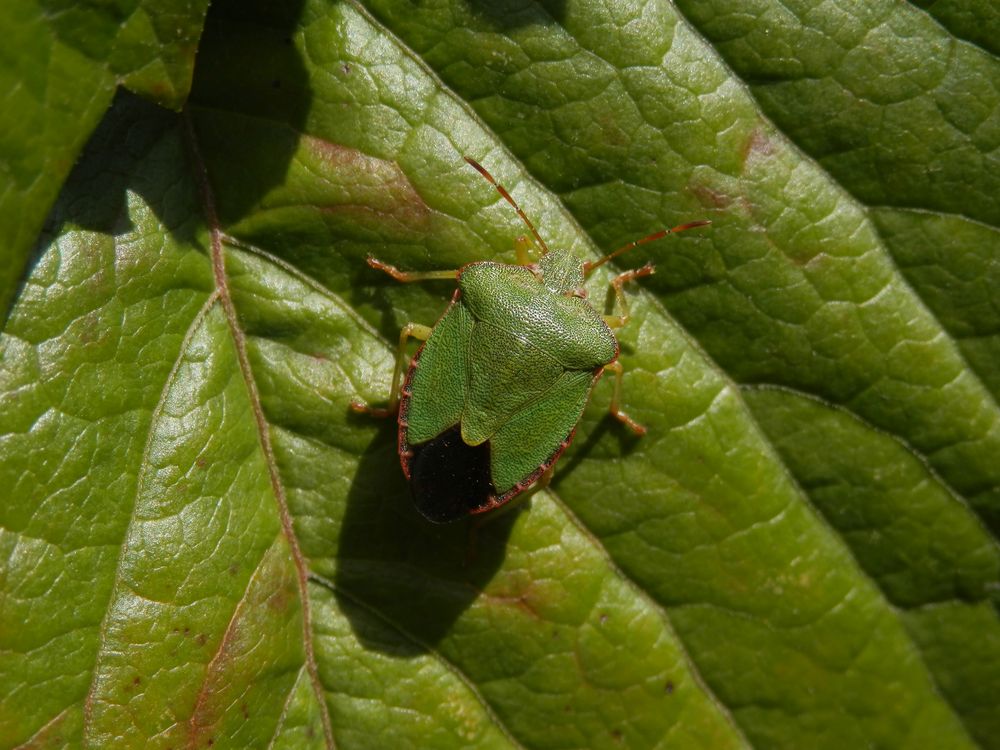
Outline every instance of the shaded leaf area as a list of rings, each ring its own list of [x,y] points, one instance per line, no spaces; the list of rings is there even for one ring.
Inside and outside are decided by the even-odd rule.
[[[717,50],[749,84],[762,109],[794,141],[821,164],[844,187],[865,204],[929,209],[963,216],[996,226],[1000,218],[1000,157],[996,156],[1000,141],[1000,61],[994,55],[957,39],[928,15],[903,3],[882,1],[816,12],[808,2],[795,2],[753,13],[745,4],[720,0],[704,3],[682,2],[678,6],[715,44]],[[782,50],[795,50],[794,60]]]
[[[5,318],[47,213],[85,142],[110,104],[116,87],[120,84],[168,107],[179,109],[187,96],[193,72],[195,53],[208,0],[170,0],[166,2],[69,2],[65,0],[9,0],[0,6],[0,25],[7,39],[0,53],[0,259],[0,320]]]
[[[869,215],[904,275],[950,334],[959,340],[960,351],[997,400],[998,338],[994,310],[983,310],[983,293],[970,287],[972,264],[978,264],[983,284],[992,280],[1000,250],[998,184],[1000,172],[1000,61],[996,58],[1000,13],[996,5],[947,0],[943,2],[919,2],[944,28],[922,12],[890,2],[819,12],[802,2],[749,12],[746,5],[723,2],[679,4],[738,73],[750,83],[755,99],[780,128],[861,202],[874,207]],[[961,309],[966,322],[955,327],[956,314]],[[985,50],[964,42],[965,38],[981,45]]]
[[[0,615],[0,735],[7,745],[362,747],[971,747],[996,743],[990,704],[997,678],[996,553],[979,490],[991,481],[992,402],[952,339],[965,311],[935,319],[895,268],[865,211],[764,121],[737,81],[665,4],[636,5],[634,15],[585,3],[493,9],[427,2],[398,23],[388,2],[378,8],[409,49],[354,4],[311,1],[298,5],[214,3],[203,41],[188,120],[123,95],[94,138],[50,219],[39,259],[0,342],[0,476],[13,501],[0,504],[5,598]],[[605,418],[610,385],[600,384],[552,488],[489,523],[430,526],[412,509],[397,463],[394,426],[352,414],[351,400],[383,401],[399,326],[436,320],[452,294],[448,283],[398,286],[364,266],[368,252],[406,268],[452,268],[483,257],[509,260],[523,225],[461,157],[479,158],[510,188],[551,244],[593,259],[602,247],[687,218],[713,217],[712,232],[676,240],[649,292],[633,289],[633,321],[622,333],[625,406],[650,432],[638,441]],[[806,391],[738,389],[731,379],[791,385]],[[670,307],[725,369],[721,369],[672,321]],[[221,228],[198,194],[204,167]],[[599,304],[613,271],[596,273],[591,292]]]
[[[912,4],[926,11],[951,33],[960,39],[967,40],[984,48],[995,55],[1000,54],[1000,9],[994,4],[977,2],[973,0],[910,0]]]

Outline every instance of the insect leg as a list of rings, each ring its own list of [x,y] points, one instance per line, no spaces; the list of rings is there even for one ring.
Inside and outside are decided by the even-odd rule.
[[[393,266],[377,259],[372,256],[369,256],[365,259],[369,266],[377,270],[383,271],[397,281],[405,283],[428,280],[456,279],[458,275],[458,270],[450,270],[415,272],[404,272]]]
[[[396,354],[388,405],[383,408],[373,407],[360,402],[352,402],[351,407],[355,412],[371,414],[371,416],[383,418],[396,414],[399,402],[400,381],[406,352],[406,344],[411,337],[425,342],[431,334],[432,328],[427,326],[410,322],[406,324],[401,330]]]
[[[612,328],[622,327],[628,323],[630,316],[628,305],[622,288],[623,284],[634,279],[654,274],[654,267],[651,263],[639,268],[627,271],[615,277],[611,282],[611,286],[615,294],[619,315],[607,315],[603,316],[605,323]]]
[[[620,409],[620,395],[623,372],[623,368],[620,362],[617,361],[605,366],[605,370],[609,370],[613,372],[615,377],[613,394],[609,409],[612,416],[620,421],[637,435],[642,435],[646,433],[646,428],[635,421]]]
[[[537,481],[536,487],[536,491],[545,490],[551,482],[555,469],[555,463],[546,469]]]

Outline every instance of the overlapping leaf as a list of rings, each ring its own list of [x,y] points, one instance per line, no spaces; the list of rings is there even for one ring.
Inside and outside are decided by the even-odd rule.
[[[0,322],[6,315],[45,217],[86,140],[110,104],[116,87],[120,84],[166,106],[180,108],[188,95],[194,64],[194,56],[208,4],[207,0],[173,0],[153,2],[134,0],[112,3],[58,0],[10,0],[0,5],[0,24],[5,40],[0,51],[0,244]]]

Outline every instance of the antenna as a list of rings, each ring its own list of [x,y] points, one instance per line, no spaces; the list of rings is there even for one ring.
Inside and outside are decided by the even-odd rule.
[[[493,185],[501,195],[509,204],[513,206],[519,216],[528,227],[545,254],[549,252],[548,247],[541,237],[532,223],[503,186],[497,182],[489,172],[484,167],[474,160],[466,156],[465,160]]]
[[[595,261],[588,261],[584,263],[584,273],[586,274],[636,246],[642,245],[662,238],[670,234],[674,234],[691,229],[704,226],[711,224],[709,220],[700,220],[676,226],[670,229],[666,229],[660,230],[641,239],[633,241]]]

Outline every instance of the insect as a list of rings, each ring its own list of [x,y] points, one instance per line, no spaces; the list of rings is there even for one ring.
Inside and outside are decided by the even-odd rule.
[[[410,322],[401,329],[388,405],[382,409],[354,402],[353,410],[383,417],[398,415],[398,453],[418,511],[432,522],[443,523],[499,508],[540,480],[547,483],[554,464],[571,441],[593,386],[606,370],[615,375],[610,414],[639,436],[646,430],[619,408],[623,368],[618,361],[619,344],[612,330],[629,322],[629,310],[622,287],[627,282],[654,273],[652,264],[621,273],[611,281],[618,315],[602,315],[588,302],[584,282],[590,272],[632,248],[710,222],[694,221],[638,239],[595,261],[582,262],[565,251],[550,251],[530,220],[502,185],[482,166],[466,156],[466,161],[491,183],[525,223],[542,254],[536,263],[529,258],[530,239],[520,236],[515,243],[517,265],[488,261],[469,263],[456,270],[404,272],[369,255],[367,263],[402,283],[451,278],[459,283],[448,308],[433,328]],[[400,384],[408,339],[423,340]]]

